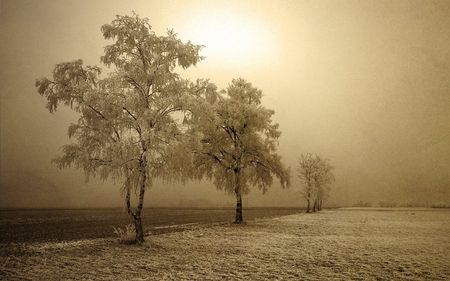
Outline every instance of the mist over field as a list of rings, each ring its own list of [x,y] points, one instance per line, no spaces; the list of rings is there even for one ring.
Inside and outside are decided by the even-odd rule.
[[[323,206],[429,206],[450,204],[450,58],[449,1],[239,1],[191,1],[184,3],[169,1],[110,1],[2,0],[0,12],[0,125],[0,208],[91,208],[122,207],[124,200],[120,193],[120,184],[95,178],[86,183],[83,173],[72,168],[60,170],[50,160],[62,154],[60,147],[71,142],[67,134],[68,125],[78,121],[78,115],[63,107],[51,115],[45,107],[46,100],[37,93],[35,79],[49,76],[57,63],[82,59],[86,65],[99,65],[105,75],[112,70],[98,62],[105,46],[110,43],[102,38],[100,27],[112,21],[116,15],[128,15],[133,11],[146,18],[159,36],[172,27],[183,42],[206,45],[200,54],[207,57],[194,68],[178,71],[183,78],[208,78],[221,89],[227,87],[233,78],[244,78],[263,91],[262,105],[275,111],[273,121],[279,124],[282,133],[277,151],[285,165],[291,167],[292,181],[290,189],[282,189],[276,180],[265,195],[255,187],[243,199],[243,206],[305,207],[306,201],[301,193],[302,183],[296,172],[300,154],[311,153],[330,159],[336,179]],[[155,181],[145,198],[145,207],[177,206],[186,207],[235,206],[235,198],[226,194],[207,181],[172,184]]]

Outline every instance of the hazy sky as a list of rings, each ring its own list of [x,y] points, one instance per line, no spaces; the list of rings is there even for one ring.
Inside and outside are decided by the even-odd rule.
[[[207,58],[196,67],[180,73],[186,79],[208,78],[220,88],[225,88],[232,79],[242,77],[264,92],[263,105],[276,111],[274,121],[278,122],[283,133],[280,139],[279,153],[287,166],[291,166],[293,177],[291,189],[283,190],[276,184],[263,197],[256,188],[244,202],[250,205],[298,206],[302,203],[296,171],[298,156],[308,152],[329,158],[334,166],[337,180],[331,201],[351,204],[357,201],[410,200],[450,201],[450,1],[363,1],[300,1],[136,1],[2,0],[0,6],[1,177],[0,207],[71,207],[122,206],[118,185],[96,181],[86,184],[82,172],[72,170],[60,170],[49,161],[59,154],[59,148],[68,142],[67,127],[78,118],[71,111],[61,108],[54,116],[45,109],[46,100],[37,93],[34,84],[36,78],[49,77],[56,63],[82,59],[86,65],[98,65],[107,70],[99,61],[107,42],[102,37],[99,27],[112,21],[116,15],[130,15],[132,11],[148,19],[157,35],[163,35],[167,28],[174,29],[182,40],[206,46],[201,53]],[[176,204],[181,200],[209,199],[219,204],[233,205],[233,200],[207,182],[182,185],[165,186],[157,183],[146,195],[146,206]]]

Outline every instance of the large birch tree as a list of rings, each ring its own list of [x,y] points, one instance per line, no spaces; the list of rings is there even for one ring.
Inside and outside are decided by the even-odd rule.
[[[184,112],[198,105],[197,101],[216,94],[215,89],[206,81],[199,80],[196,84],[183,80],[175,71],[176,67],[186,68],[194,65],[203,59],[199,54],[202,46],[182,42],[173,31],[168,30],[166,36],[158,36],[152,31],[147,19],[141,19],[137,14],[130,16],[119,16],[110,24],[105,24],[101,28],[104,38],[114,42],[105,47],[101,62],[113,70],[106,78],[100,79],[101,69],[96,66],[83,66],[82,60],[60,63],[54,68],[52,79],[42,78],[35,81],[38,93],[48,99],[47,108],[51,113],[55,112],[60,104],[68,106],[80,115],[78,123],[70,125],[68,132],[74,142],[63,147],[61,156],[53,160],[61,168],[73,166],[84,171],[87,179],[93,176],[99,176],[102,180],[110,179],[123,182],[122,188],[128,213],[134,222],[137,243],[144,241],[144,236],[141,215],[143,207],[145,191],[151,186],[154,179],[183,181],[191,178],[193,174],[184,170],[189,168],[191,149],[186,146],[183,131],[173,113]],[[136,206],[132,207],[131,193],[136,193],[137,199]]]
[[[275,111],[266,108],[261,105],[262,91],[254,87],[248,82],[243,79],[234,79],[227,89],[220,92],[220,98],[210,103],[209,109],[201,112],[193,112],[190,124],[190,131],[199,141],[195,150],[195,164],[199,177],[205,177],[211,180],[218,189],[223,190],[236,197],[236,212],[235,223],[243,223],[242,204],[242,196],[250,192],[251,186],[257,186],[264,194],[273,182],[274,177],[278,178],[282,187],[288,187],[290,183],[290,170],[283,165],[281,158],[276,152],[278,140],[281,135],[278,124],[272,122],[271,118]]]

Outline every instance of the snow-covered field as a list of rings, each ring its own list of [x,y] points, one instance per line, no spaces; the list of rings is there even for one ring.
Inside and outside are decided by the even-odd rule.
[[[48,243],[14,243],[3,249],[0,256],[1,266],[0,280],[7,280],[450,280],[450,210],[412,209],[341,209],[324,211],[314,214],[299,214],[267,219],[254,220],[242,225],[229,224],[189,225],[182,231],[149,236],[142,245],[122,245],[110,238]]]

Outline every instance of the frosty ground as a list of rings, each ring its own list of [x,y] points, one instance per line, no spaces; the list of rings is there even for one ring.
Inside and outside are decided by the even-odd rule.
[[[324,211],[314,214],[300,214],[250,221],[243,225],[236,225],[228,223],[203,225],[187,225],[183,231],[148,236],[145,243],[138,245],[121,245],[114,239],[96,239],[54,243],[15,243],[2,250],[0,276],[2,280],[214,280],[444,280],[450,280],[450,210],[404,209],[381,210],[377,209],[342,209]]]

